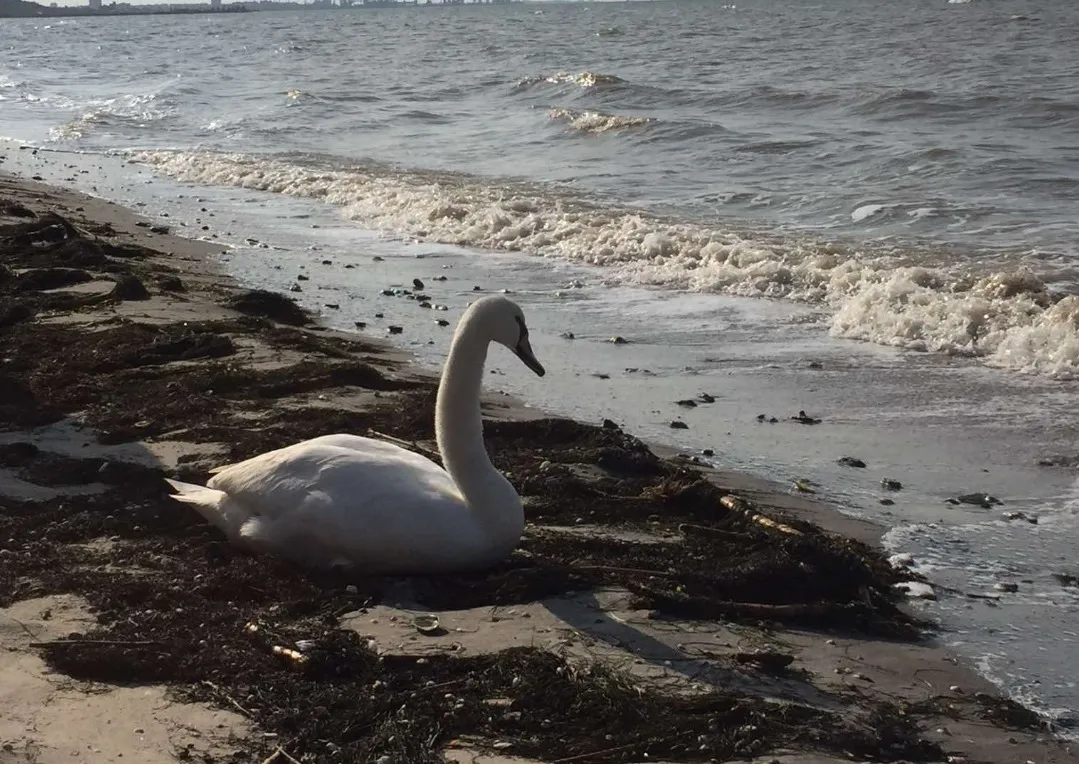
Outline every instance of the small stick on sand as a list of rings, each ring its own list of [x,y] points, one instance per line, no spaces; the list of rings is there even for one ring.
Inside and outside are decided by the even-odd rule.
[[[219,686],[208,680],[203,680],[201,683],[215,692],[228,702],[245,716],[249,718],[253,718],[253,714],[245,708]]]
[[[39,642],[31,642],[28,646],[32,648],[44,648],[68,646],[144,646],[156,645],[160,646],[165,644],[164,642],[148,640],[83,640],[59,640]]]
[[[279,745],[271,754],[270,756],[263,760],[261,764],[275,764],[279,759],[283,759],[291,764],[302,764],[299,761],[290,755]]]
[[[551,764],[568,764],[571,762],[583,761],[587,759],[640,747],[643,743],[637,742],[632,743],[610,748],[580,754],[552,761]]]
[[[606,572],[657,576],[667,578],[678,574],[675,573],[655,570],[638,569],[610,566],[593,565],[575,565],[567,569],[571,571],[585,571]]]
[[[678,527],[678,531],[686,535],[695,534],[717,538],[734,539],[746,539],[751,538],[750,534],[724,530],[715,528],[687,523],[681,523]]]

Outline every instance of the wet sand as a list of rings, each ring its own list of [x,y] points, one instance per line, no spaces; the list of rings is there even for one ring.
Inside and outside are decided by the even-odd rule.
[[[244,290],[213,269],[206,244],[175,237],[120,207],[38,183],[0,179],[0,494],[0,762],[67,761],[91,751],[93,761],[170,761],[176,758],[241,761],[495,761],[488,753],[542,761],[879,760],[1078,761],[1034,716],[996,696],[993,689],[934,643],[895,585],[916,577],[892,569],[878,547],[881,529],[748,476],[705,469],[645,444],[613,425],[548,418],[501,395],[486,401],[486,436],[494,460],[525,497],[529,527],[514,557],[482,575],[375,581],[304,573],[270,558],[246,555],[166,495],[165,475],[201,483],[213,467],[319,434],[344,431],[394,437],[430,452],[435,379],[387,344],[324,329],[282,296]],[[434,610],[441,622],[434,634],[417,631],[413,615]]]

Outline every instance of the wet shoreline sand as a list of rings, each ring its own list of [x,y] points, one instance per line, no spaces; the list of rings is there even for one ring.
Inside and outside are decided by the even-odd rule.
[[[882,529],[747,476],[704,470],[615,428],[544,417],[504,397],[488,396],[486,438],[494,459],[525,496],[529,529],[514,558],[481,575],[384,582],[307,575],[273,560],[242,554],[166,494],[163,475],[199,482],[210,468],[320,433],[373,431],[430,449],[434,380],[391,346],[320,328],[287,301],[239,288],[211,266],[207,245],[169,235],[121,207],[41,184],[4,178],[0,184],[2,386],[0,625],[4,647],[0,703],[0,762],[70,760],[76,723],[97,748],[93,760],[171,761],[181,751],[223,761],[301,760],[437,761],[445,750],[457,760],[496,761],[479,750],[546,761],[722,761],[735,759],[868,760],[1075,761],[1074,754],[947,653],[918,636],[920,625],[893,586],[907,577],[889,567],[877,544]],[[441,625],[433,635],[416,631],[412,615],[435,610]],[[58,695],[77,712],[57,716]],[[145,694],[154,694],[153,713],[146,719]]]

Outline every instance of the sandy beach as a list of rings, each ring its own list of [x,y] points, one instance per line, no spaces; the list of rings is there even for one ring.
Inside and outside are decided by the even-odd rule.
[[[882,529],[748,475],[708,469],[634,437],[611,422],[578,422],[546,416],[500,395],[486,401],[486,439],[494,461],[524,496],[528,527],[516,554],[490,572],[433,579],[371,580],[311,574],[236,550],[189,509],[169,499],[164,476],[202,483],[210,469],[315,435],[342,431],[391,438],[430,454],[436,379],[388,343],[325,329],[283,295],[247,290],[214,269],[209,245],[180,237],[120,206],[34,181],[0,176],[0,762],[68,762],[523,762],[786,761],[1079,762],[1035,714],[1007,700],[938,644],[899,585],[921,579],[890,564],[879,545]],[[438,628],[417,628],[418,613],[437,615]]]

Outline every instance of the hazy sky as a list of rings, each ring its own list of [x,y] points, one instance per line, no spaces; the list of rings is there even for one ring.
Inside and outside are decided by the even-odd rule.
[[[209,5],[209,0],[115,0],[119,2],[129,2],[135,5],[160,5],[196,3]],[[56,5],[66,7],[88,6],[88,0],[32,0],[43,5],[49,6],[55,1]],[[555,1],[553,0],[528,0],[529,2]],[[113,0],[102,0],[103,5],[107,5]],[[238,0],[221,0],[227,4]],[[560,0],[564,2],[570,2],[574,0]],[[290,1],[302,2],[302,0],[292,0]],[[435,4],[441,0],[433,0]],[[427,0],[418,0],[422,3]],[[590,0],[594,2],[603,0]],[[471,3],[472,0],[465,0]]]

